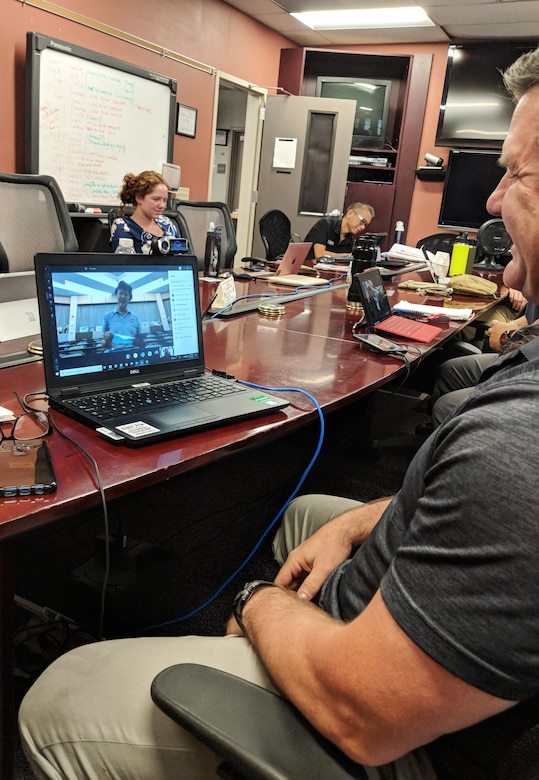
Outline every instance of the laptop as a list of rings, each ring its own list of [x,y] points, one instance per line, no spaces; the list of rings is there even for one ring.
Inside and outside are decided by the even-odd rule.
[[[266,280],[270,283],[288,286],[299,287],[323,285],[328,285],[328,280],[322,278],[300,274],[303,265],[312,246],[312,242],[304,242],[302,243],[290,243],[286,250],[274,276],[267,277]]]
[[[38,335],[40,330],[35,275],[33,271],[17,272],[0,273],[0,341],[8,341],[14,339]]]
[[[35,277],[34,271],[25,271],[21,272],[12,272],[0,273],[0,303],[11,302],[19,300],[36,299],[37,297]]]
[[[113,441],[136,447],[181,434],[279,410],[288,406],[288,401],[205,371],[197,258],[190,255],[153,256],[104,254],[84,253],[43,253],[36,255],[35,262],[46,388],[50,406],[94,428],[103,436]],[[138,396],[141,409],[132,409],[132,395]],[[204,401],[194,396],[203,384]],[[193,398],[184,402],[185,395]]]
[[[415,321],[408,318],[392,314],[391,308],[385,287],[379,270],[374,268],[355,275],[359,282],[359,291],[367,323],[370,329],[375,331],[392,334],[410,340],[428,343],[434,339],[442,330],[438,327],[428,324]]]

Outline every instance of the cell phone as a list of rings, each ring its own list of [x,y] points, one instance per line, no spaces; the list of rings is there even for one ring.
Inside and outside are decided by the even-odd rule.
[[[398,344],[376,334],[354,334],[354,338],[360,341],[364,346],[373,351],[386,354],[406,354],[407,350],[406,345]]]
[[[0,496],[4,498],[48,494],[56,491],[57,483],[47,443],[43,440],[34,440],[23,442],[6,440],[1,443],[0,450]]]

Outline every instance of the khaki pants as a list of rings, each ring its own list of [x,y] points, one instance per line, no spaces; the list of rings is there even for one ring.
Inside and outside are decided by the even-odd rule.
[[[112,640],[87,645],[68,652],[52,664],[34,684],[22,702],[18,719],[23,747],[37,777],[76,780],[112,779],[125,780],[214,780],[216,767],[220,759],[156,707],[151,700],[150,689],[153,678],[166,667],[180,663],[199,663],[227,671],[271,690],[275,690],[256,654],[246,638],[234,636],[222,637],[147,637]],[[278,558],[286,557],[288,543],[297,544],[302,536],[308,535],[302,522],[303,515],[311,533],[324,522],[358,502],[319,496],[298,498],[286,512],[275,542]],[[436,780],[427,758],[421,750],[380,769],[365,768],[370,780]]]

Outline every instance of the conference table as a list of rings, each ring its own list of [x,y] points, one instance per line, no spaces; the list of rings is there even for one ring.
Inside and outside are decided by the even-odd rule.
[[[403,359],[377,354],[364,349],[354,337],[352,329],[360,314],[347,306],[347,287],[340,285],[309,297],[287,301],[282,317],[267,316],[256,310],[233,317],[206,316],[203,325],[206,367],[278,392],[290,402],[288,408],[256,418],[196,432],[135,449],[111,443],[86,426],[58,412],[53,412],[56,425],[90,452],[98,464],[108,502],[220,460],[233,453],[281,438],[317,419],[316,406],[293,389],[303,390],[314,396],[326,416],[372,393],[405,372]],[[58,491],[49,495],[0,499],[0,729],[2,740],[0,776],[10,778],[14,727],[12,651],[13,647],[14,538],[62,518],[77,517],[77,513],[100,504],[101,498],[93,471],[79,450],[54,430],[47,439],[58,482]],[[15,395],[45,391],[42,360],[0,369],[0,404],[17,414],[21,411]],[[469,322],[451,321],[431,343],[410,345],[407,355],[410,365],[437,349]],[[443,305],[443,299],[429,297],[423,293],[398,290],[396,282],[385,282],[393,304],[403,298],[411,302]],[[291,292],[289,288],[270,286],[263,281],[235,281],[237,295]],[[474,318],[495,304],[495,300],[467,297],[449,299],[447,306],[473,308]],[[0,343],[0,356],[26,350],[28,338]],[[215,282],[200,281],[201,303],[204,312],[215,292]],[[398,278],[422,279],[418,272]]]

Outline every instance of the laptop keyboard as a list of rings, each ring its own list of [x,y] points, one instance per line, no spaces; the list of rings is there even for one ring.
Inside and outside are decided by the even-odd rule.
[[[144,387],[138,387],[74,399],[65,402],[65,405],[92,415],[98,419],[103,419],[131,415],[138,412],[148,411],[150,407],[162,406],[202,401],[244,391],[244,387],[233,381],[208,374],[198,377]]]

